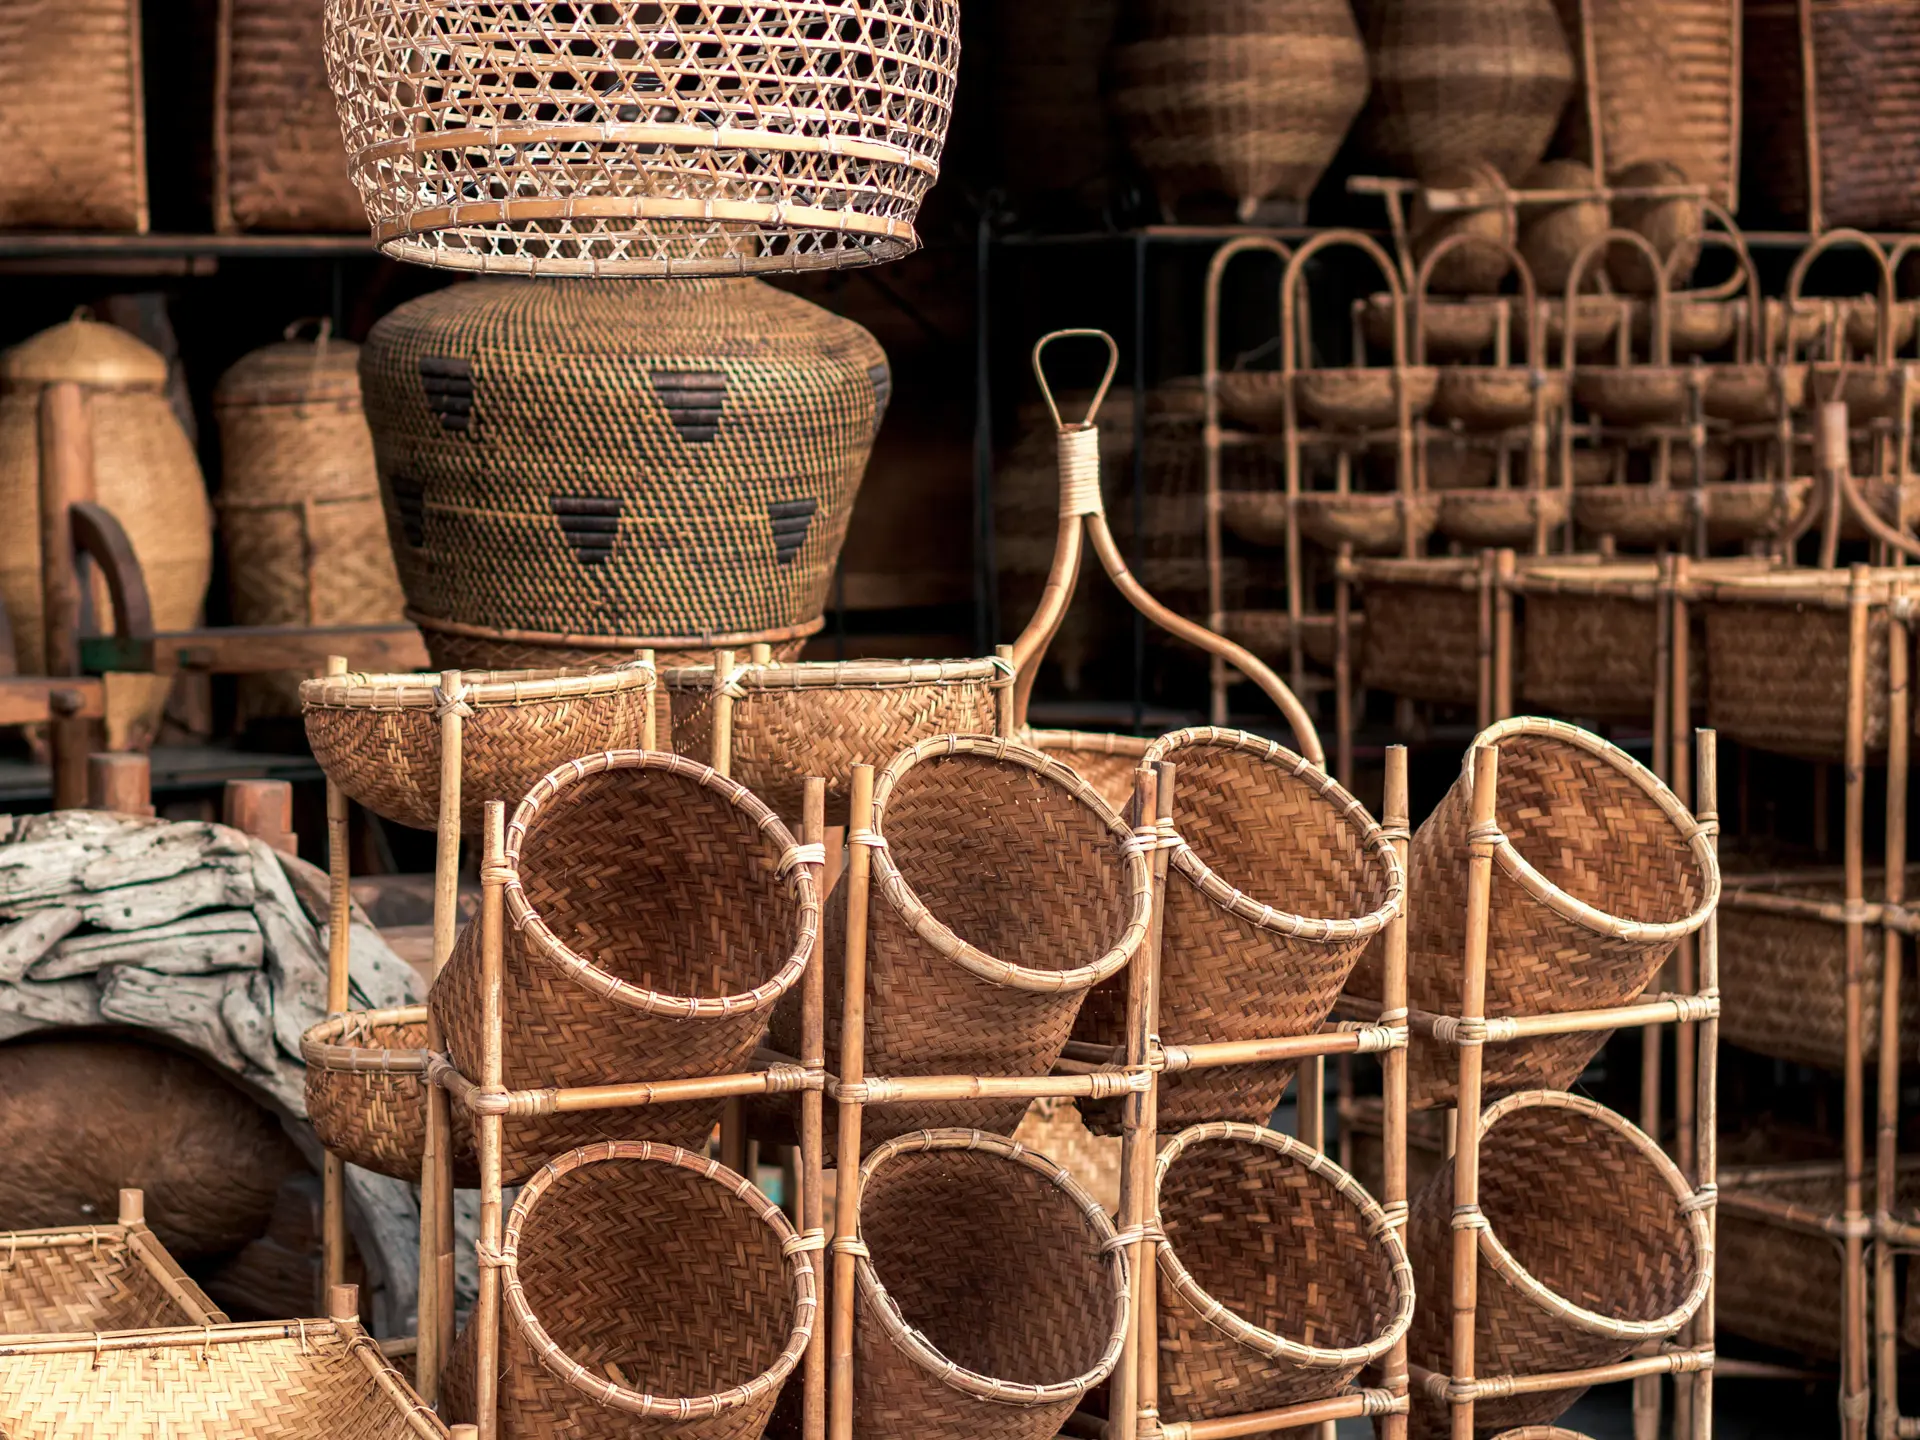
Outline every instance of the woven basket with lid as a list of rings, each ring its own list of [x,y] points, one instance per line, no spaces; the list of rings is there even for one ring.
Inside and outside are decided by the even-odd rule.
[[[0,1272],[0,1347],[7,1336],[85,1333],[223,1323],[226,1318],[198,1288],[140,1219],[125,1219],[119,1223],[0,1233],[0,1248],[8,1257]],[[123,1217],[128,1196],[139,1192],[122,1192]],[[0,1420],[5,1418],[4,1401],[0,1399]]]
[[[141,7],[137,0],[17,0],[0,8],[0,132],[8,137],[9,162],[0,173],[0,229],[147,231],[149,224],[143,79]]]

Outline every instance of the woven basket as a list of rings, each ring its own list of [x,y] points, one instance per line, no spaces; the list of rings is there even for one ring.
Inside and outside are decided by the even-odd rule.
[[[1369,494],[1313,492],[1298,497],[1296,506],[1300,532],[1313,542],[1331,550],[1350,543],[1358,554],[1393,554],[1422,549],[1438,523],[1441,507],[1440,496],[1427,494]]]
[[[1582,1097],[1545,1090],[1515,1095],[1488,1110],[1481,1123],[1479,1203],[1488,1225],[1479,1232],[1474,1374],[1480,1377],[1548,1373],[1613,1364],[1644,1344],[1670,1338],[1689,1320],[1710,1291],[1715,1267],[1709,1227],[1682,1174],[1651,1139],[1619,1116]],[[1435,1176],[1414,1200],[1407,1241],[1418,1292],[1434,1298],[1449,1295],[1454,1229],[1453,1176],[1450,1167]],[[1585,1392],[1583,1388],[1483,1401],[1476,1406],[1476,1431],[1553,1422]],[[1447,1374],[1452,1314],[1442,1302],[1417,1309],[1407,1352],[1414,1365]],[[1416,1388],[1411,1431],[1415,1437],[1444,1437],[1448,1432],[1447,1408]]]
[[[452,286],[399,307],[373,327],[360,367],[393,548],[411,611],[433,648],[441,635],[593,650],[713,648],[788,641],[816,631],[847,522],[892,385],[884,353],[861,327],[757,281],[497,282]]]
[[[1622,564],[1590,569],[1595,584],[1636,593],[1529,592],[1525,600],[1527,621],[1521,646],[1522,665],[1521,691],[1527,703],[1545,712],[1598,720],[1651,721],[1659,682],[1660,624],[1653,590],[1659,578],[1656,565]],[[1704,648],[1689,649],[1692,694],[1705,692]]]
[[[1173,1421],[1213,1419],[1328,1398],[1345,1390],[1364,1366],[1377,1363],[1407,1332],[1414,1313],[1413,1272],[1400,1236],[1378,1203],[1332,1161],[1289,1137],[1256,1126],[1218,1123],[1188,1128],[1161,1149],[1156,1168],[1156,1207],[1165,1242],[1159,1249],[1160,1413]]]
[[[649,666],[633,663],[609,671],[465,673],[460,701],[469,708],[462,724],[461,825],[467,833],[478,829],[486,801],[514,804],[549,770],[580,755],[639,747],[656,676]],[[437,829],[440,798],[441,710],[445,702],[437,675],[346,675],[307,680],[300,689],[308,739],[322,768],[353,799],[387,819],[419,829]]]
[[[1425,288],[1426,294],[1491,296],[1499,290],[1511,266],[1505,252],[1517,239],[1518,209],[1505,201],[1506,180],[1497,168],[1481,159],[1441,164],[1425,172],[1408,221],[1416,270],[1424,270],[1434,249],[1457,237],[1469,234],[1485,244],[1457,244],[1432,267]],[[1428,189],[1481,190],[1502,196],[1502,200],[1459,211],[1434,212],[1428,203]],[[1416,318],[1424,307],[1424,294],[1415,299]],[[1485,344],[1474,347],[1476,352],[1491,344],[1491,334]],[[1391,336],[1379,349],[1391,348]],[[1453,357],[1436,353],[1436,359]]]
[[[353,176],[382,250],[393,258],[470,271],[581,275],[678,275],[834,268],[894,259],[918,247],[913,221],[940,168],[960,54],[958,0],[785,0],[744,10],[708,5],[691,12],[625,7],[477,9],[462,0],[326,0],[325,56]]]
[[[693,762],[669,754],[627,751],[575,759],[541,780],[514,812],[505,840],[507,936],[504,967],[505,1083],[512,1089],[655,1081],[741,1072],[764,1034],[770,1009],[799,979],[819,935],[819,900],[810,869],[793,861],[795,841],[784,825],[744,788]],[[652,1139],[701,1149],[723,1105],[718,1101],[510,1119],[505,1128],[505,1169],[516,1180],[559,1150],[600,1139]],[[428,999],[453,1061],[470,1080],[480,1076],[482,995],[479,926],[466,927]]]
[[[1117,814],[1124,814],[1135,793],[1135,776],[1150,742],[1138,737],[1099,733],[1041,730],[1027,733],[1024,741],[1049,758],[1069,765]]]
[[[88,1333],[224,1323],[226,1318],[183,1271],[142,1221],[128,1223],[0,1233],[0,1248],[8,1257],[0,1272],[0,1354],[8,1336]],[[5,1418],[6,1394],[0,1390],[0,1420]],[[11,1362],[0,1357],[0,1376]]]
[[[308,1117],[321,1144],[350,1164],[417,1184],[421,1179],[426,1141],[428,1092],[427,1009],[420,1006],[333,1016],[309,1028],[301,1038],[301,1057],[306,1067],[305,1094]],[[465,1107],[452,1106],[457,1184],[467,1189],[479,1184],[470,1125]]]
[[[1609,228],[1609,209],[1603,199],[1594,198],[1528,206],[1518,245],[1541,292],[1564,295],[1570,279],[1572,267],[1584,247]],[[1524,173],[1523,187],[1532,190],[1596,190],[1600,182],[1590,167],[1577,161],[1560,159],[1541,163]],[[1596,266],[1590,268],[1585,289],[1592,289]]]
[[[869,1253],[858,1258],[852,1434],[863,1440],[910,1436],[926,1440],[1042,1440],[1055,1434],[1085,1394],[1109,1375],[1119,1358],[1129,1315],[1129,1276],[1107,1215],[1066,1170],[1008,1140],[973,1130],[947,1129],[905,1134],[876,1150],[860,1168],[860,1238]]]
[[[1584,531],[1611,536],[1619,543],[1636,547],[1684,546],[1699,532],[1702,521],[1711,544],[1792,536],[1805,520],[1813,499],[1813,481],[1804,478],[1785,481],[1710,482],[1701,487],[1665,488],[1642,484],[1598,485],[1575,490],[1573,514]],[[1710,466],[1716,453],[1710,448],[1703,457]],[[1682,467],[1691,462],[1680,457]]]
[[[21,0],[0,8],[0,133],[7,135],[10,160],[0,181],[0,229],[147,231],[149,225],[140,4],[135,0]]]
[[[929,736],[958,733],[991,734],[996,730],[997,691],[1012,682],[1010,669],[997,659],[923,662],[881,661],[737,667],[724,678],[734,690],[730,774],[783,816],[799,816],[804,777],[826,778],[830,817],[844,821],[851,766],[884,763],[902,749]],[[704,760],[712,753],[715,670],[709,666],[668,669],[661,679],[672,700],[674,749],[683,755]]]
[[[1457,362],[1472,360],[1492,348],[1498,335],[1502,297],[1485,295],[1468,298],[1428,297],[1423,308],[1425,358],[1430,361]],[[1379,292],[1367,298],[1361,317],[1364,337],[1370,347],[1383,352],[1392,349],[1393,313],[1392,296]],[[1453,259],[1463,259],[1480,253],[1470,248],[1454,254]],[[1440,270],[1451,272],[1453,267],[1448,263],[1436,271],[1436,288],[1441,280]]]
[[[1035,1099],[1011,1138],[1030,1152],[1046,1156],[1064,1169],[1112,1217],[1119,1212],[1122,1164],[1122,1142],[1119,1137],[1097,1135],[1087,1127],[1073,1101],[1062,1099]]]
[[[1445,704],[1475,705],[1479,694],[1480,596],[1470,583],[1478,561],[1423,561],[1393,570],[1387,561],[1364,573],[1361,582],[1367,618],[1360,664],[1370,686],[1413,699]]]
[[[758,1440],[783,1383],[804,1354],[819,1318],[819,1273],[780,1208],[742,1177],[699,1154],[643,1142],[606,1142],[560,1155],[531,1175],[515,1203],[502,1240],[503,1304],[498,1412],[503,1440],[565,1435],[583,1440],[668,1436],[678,1440]],[[471,1419],[477,1338],[469,1325],[456,1344],[445,1382],[449,1415]]]
[[[1445,536],[1472,548],[1531,546],[1543,529],[1549,532],[1565,523],[1573,506],[1564,488],[1542,489],[1513,488],[1505,490],[1462,490],[1443,493],[1437,529]]]

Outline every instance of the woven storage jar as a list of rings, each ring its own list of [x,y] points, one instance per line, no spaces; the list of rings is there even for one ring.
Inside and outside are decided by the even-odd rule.
[[[0,8],[0,134],[5,136],[9,161],[0,180],[0,229],[147,231],[149,225],[140,5],[137,0],[17,0]]]
[[[325,57],[353,175],[382,250],[391,257],[448,268],[517,273],[654,276],[832,268],[896,259],[919,246],[913,220],[937,177],[954,96],[961,33],[959,0],[784,0],[743,8],[710,4],[668,9],[652,4],[477,7],[462,0],[326,0]]]
[[[1604,1008],[1630,1002],[1643,992],[1680,939],[1700,929],[1720,898],[1720,872],[1708,836],[1664,783],[1618,747],[1571,725],[1536,717],[1501,721],[1475,738],[1454,785],[1413,837],[1409,868],[1408,974],[1411,1005],[1434,1014],[1451,1014],[1460,1009],[1474,756],[1482,746],[1498,747],[1497,845],[1488,921],[1486,1011],[1496,1037],[1485,1049],[1484,1093],[1490,1098],[1533,1087],[1571,1086],[1608,1036],[1600,1032],[1511,1041],[1497,1038],[1499,1017]],[[1424,1109],[1455,1102],[1458,1051],[1415,1033],[1409,1051],[1409,1104]],[[1382,978],[1378,946],[1355,971],[1354,992],[1378,997]]]
[[[947,1129],[904,1134],[877,1149],[860,1168],[859,1238],[869,1252],[858,1257],[852,1431],[857,1440],[1043,1440],[1056,1434],[1084,1395],[1108,1376],[1119,1359],[1129,1312],[1129,1271],[1108,1216],[1065,1169],[1007,1139],[973,1130]]]
[[[0,1271],[0,1355],[8,1336],[106,1332],[223,1323],[226,1318],[186,1275],[141,1219],[116,1224],[0,1233],[0,1248],[9,1258]],[[0,1421],[5,1418],[5,1392],[0,1390]],[[123,1216],[127,1197],[140,1192],[122,1192]],[[0,1358],[0,1376],[9,1362]]]
[[[424,1006],[336,1015],[309,1028],[301,1038],[307,1116],[320,1143],[349,1164],[418,1184],[423,1169],[429,1091],[426,1010]],[[457,1184],[469,1188],[479,1185],[471,1126],[464,1106],[452,1106]]]
[[[514,812],[506,834],[504,1009],[504,1081],[512,1089],[580,1086],[700,1077],[743,1071],[765,1032],[770,1010],[800,977],[819,937],[819,900],[810,870],[793,859],[798,848],[784,825],[749,792],[706,767],[670,754],[626,751],[575,759],[538,782]],[[511,1184],[558,1150],[600,1139],[646,1139],[702,1148],[723,1104],[717,1101],[508,1119],[503,1161]],[[470,1080],[479,1077],[483,1039],[479,926],[467,926],[428,998],[451,1060]]]
[[[804,1354],[820,1316],[819,1272],[780,1209],[748,1181],[701,1154],[644,1142],[606,1142],[559,1155],[530,1177],[512,1208],[503,1239],[499,1415],[502,1440],[531,1440],[560,1433],[583,1440],[667,1436],[678,1440],[759,1440],[782,1384]],[[448,1414],[471,1419],[476,1337],[470,1324],[457,1341],[446,1378]]]
[[[1484,1113],[1480,1139],[1478,1265],[1474,1374],[1481,1378],[1558,1372],[1607,1365],[1677,1333],[1698,1309],[1712,1285],[1716,1262],[1707,1220],[1682,1174],[1650,1137],[1593,1101],[1551,1090],[1513,1095]],[[1454,1230],[1453,1175],[1450,1166],[1435,1176],[1413,1201],[1407,1239],[1418,1294],[1437,1298],[1450,1294]],[[1515,1425],[1551,1423],[1585,1392],[1579,1387],[1476,1404],[1475,1431],[1488,1434]],[[1419,1306],[1409,1336],[1408,1359],[1442,1376],[1447,1375],[1452,1314],[1444,1301]],[[1447,1406],[1416,1386],[1410,1430],[1420,1440],[1448,1435]]]
[[[1477,588],[1478,560],[1377,561],[1362,570],[1361,586],[1367,617],[1359,663],[1369,686],[1412,699],[1444,704],[1474,705],[1478,699],[1481,650],[1481,598]]]
[[[1407,1332],[1414,1313],[1413,1273],[1401,1237],[1379,1204],[1330,1159],[1289,1137],[1255,1126],[1216,1122],[1187,1129],[1161,1149],[1156,1168],[1156,1211],[1166,1241],[1159,1248],[1160,1414],[1173,1422],[1215,1419],[1329,1398],[1344,1391],[1365,1366],[1378,1363]]]
[[[755,280],[654,282],[491,282],[454,286],[403,305],[375,324],[361,361],[367,408],[401,581],[437,665],[467,664],[475,646],[513,644],[589,651],[679,650],[793,641],[817,630],[834,566],[892,384],[884,353],[861,327]]]
[[[1135,793],[1135,774],[1143,761],[1149,742],[1139,737],[1092,732],[1040,730],[1025,732],[1024,741],[1038,751],[1071,767],[1117,814],[1124,814]]]
[[[465,706],[461,738],[461,826],[466,833],[478,830],[486,801],[514,804],[549,770],[581,755],[641,747],[656,672],[640,661],[613,670],[574,672],[464,672],[459,697],[444,695],[438,674],[329,676],[303,682],[300,691],[309,743],[326,774],[351,798],[382,817],[418,829],[437,829],[440,803],[441,713],[450,703]]]

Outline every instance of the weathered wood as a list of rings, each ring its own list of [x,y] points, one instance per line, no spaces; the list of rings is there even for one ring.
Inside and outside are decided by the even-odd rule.
[[[100,993],[100,1016],[106,1020],[150,1030],[172,1037],[239,1075],[256,1071],[230,1037],[220,1007],[230,989],[246,990],[247,976],[233,973],[205,976],[166,976],[134,967],[117,967],[104,975]]]
[[[39,911],[0,929],[0,983],[17,981],[59,942],[82,923],[79,910],[61,907]]]
[[[102,929],[121,931],[144,930],[167,924],[195,912],[227,907],[244,908],[255,903],[256,894],[251,867],[239,857],[221,857],[216,863],[150,884],[122,886],[95,894],[85,894],[71,898],[86,922]]]
[[[48,984],[0,985],[0,1042],[50,1028],[80,1028],[99,1024],[101,1019],[97,989],[91,980],[80,979]]]
[[[265,937],[268,973],[272,979],[274,996],[274,1035],[284,1054],[297,1059],[301,1034],[314,1020],[327,1014],[327,953],[307,920],[274,852],[262,841],[255,840],[253,844],[253,874],[260,894],[253,907]]]
[[[271,1074],[285,1065],[277,1053],[273,1033],[273,998],[270,978],[263,971],[256,971],[248,976],[245,987],[233,987],[226,991],[220,1002],[220,1015],[227,1034],[235,1047],[260,1071]]]
[[[149,930],[86,935],[60,941],[28,973],[35,981],[63,979],[119,965],[135,965],[160,974],[191,975],[240,970],[259,970],[264,963],[264,941],[258,920],[247,910],[231,910],[193,916]]]
[[[248,855],[246,838],[224,827],[197,823],[177,825],[96,811],[80,811],[57,817],[32,817],[22,829],[22,837],[13,844],[0,845],[0,915],[15,915],[53,903],[67,903],[72,896],[179,876],[220,859]],[[39,824],[56,819],[67,820],[65,825]]]

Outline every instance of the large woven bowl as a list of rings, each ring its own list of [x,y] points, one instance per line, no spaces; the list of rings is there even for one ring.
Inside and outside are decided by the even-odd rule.
[[[308,739],[322,768],[350,797],[382,817],[418,829],[437,829],[440,800],[441,713],[449,703],[465,705],[461,739],[461,823],[464,831],[477,831],[485,802],[514,803],[554,766],[580,755],[639,747],[655,683],[654,668],[638,662],[606,671],[463,672],[459,697],[442,694],[439,675],[423,674],[330,676],[301,683],[300,691]]]
[[[698,1077],[743,1071],[762,1037],[772,1008],[798,981],[815,946],[820,917],[818,891],[787,827],[745,788],[692,761],[659,752],[615,752],[572,761],[535,784],[507,827],[505,852],[504,1079],[510,1089],[561,1087]],[[719,1116],[721,1101],[508,1119],[503,1164],[512,1183],[562,1149],[603,1139],[650,1139],[699,1149]],[[479,1078],[483,1042],[480,926],[465,929],[428,998],[453,1062],[468,1079]]]
[[[1002,1137],[961,1128],[904,1134],[877,1149],[860,1168],[860,1238],[868,1253],[858,1259],[853,1428],[859,1440],[1038,1440],[1055,1435],[1086,1392],[1104,1380],[1118,1361],[1129,1314],[1129,1270],[1107,1215],[1064,1168]]]
[[[321,1144],[350,1164],[417,1184],[421,1180],[426,1140],[428,1096],[427,1008],[414,1007],[331,1016],[308,1029],[301,1038],[301,1057],[306,1067],[305,1096],[309,1119]],[[470,1124],[464,1107],[453,1106],[455,1175],[459,1186],[471,1188],[479,1183]]]
[[[1350,543],[1359,554],[1419,553],[1438,522],[1441,509],[1441,496],[1429,494],[1370,494],[1313,492],[1297,497],[1297,512],[1300,531],[1311,541],[1331,550]]]
[[[9,1258],[0,1271],[0,1356],[7,1336],[104,1332],[224,1323],[225,1317],[181,1269],[141,1219],[127,1222],[0,1233],[0,1248]],[[6,1416],[7,1394],[0,1390],[0,1419]],[[0,1357],[0,1375],[5,1375],[9,1361]],[[122,1192],[123,1214],[127,1198],[140,1192]]]
[[[1549,532],[1565,523],[1571,506],[1564,488],[1538,489],[1514,488],[1503,490],[1459,490],[1443,493],[1437,529],[1445,536],[1471,548],[1530,546],[1543,529]]]
[[[681,1440],[758,1440],[783,1383],[806,1350],[819,1318],[820,1285],[814,1263],[780,1209],[748,1181],[704,1156],[646,1142],[608,1142],[558,1155],[530,1178],[515,1203],[502,1240],[503,1307],[499,1383],[500,1433],[506,1440],[562,1435],[587,1440],[661,1436]],[[477,1338],[470,1324],[457,1342],[446,1379],[448,1414],[471,1419]]]
[[[1294,374],[1295,395],[1302,415],[1329,427],[1350,430],[1390,428],[1398,424],[1403,401],[1410,419],[1421,418],[1431,405],[1438,387],[1439,369],[1424,365],[1403,367],[1304,369]]]
[[[1712,1285],[1714,1258],[1708,1224],[1684,1177],[1654,1141],[1616,1114],[1585,1098],[1550,1091],[1516,1094],[1487,1111],[1481,1123],[1478,1254],[1474,1373],[1479,1377],[1551,1373],[1616,1363],[1646,1344],[1670,1338],[1693,1316]],[[1450,1295],[1455,1212],[1452,1168],[1437,1173],[1413,1202],[1407,1242],[1418,1292],[1434,1299]],[[1578,1388],[1477,1403],[1476,1431],[1553,1422],[1585,1392]],[[1447,1375],[1452,1313],[1443,1299],[1418,1308],[1409,1336],[1409,1360],[1439,1375]],[[1427,1440],[1448,1435],[1447,1405],[1416,1389],[1410,1433]]]
[[[1217,1122],[1184,1130],[1161,1150],[1156,1167],[1156,1206],[1165,1241],[1159,1248],[1160,1413],[1173,1421],[1212,1419],[1327,1398],[1344,1390],[1364,1366],[1376,1363],[1406,1334],[1414,1312],[1413,1274],[1400,1235],[1377,1202],[1327,1157],[1289,1137],[1255,1126]]]

